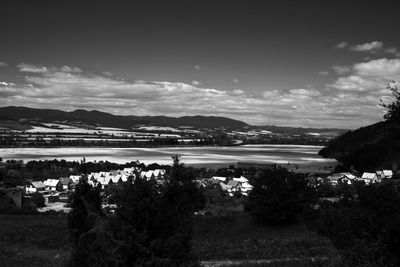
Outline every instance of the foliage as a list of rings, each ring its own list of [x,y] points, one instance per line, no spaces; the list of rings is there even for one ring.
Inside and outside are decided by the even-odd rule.
[[[31,195],[31,200],[36,206],[40,208],[45,206],[45,200],[42,194],[38,192],[36,192]]]
[[[253,190],[249,194],[247,201],[245,203],[245,209],[255,216],[259,222],[271,225],[279,225],[296,222],[303,213],[310,208],[315,199],[315,191],[310,185],[305,175],[292,173],[284,168],[272,170],[265,170],[256,175],[255,179],[251,182],[253,186]]]
[[[362,185],[358,184],[352,188],[353,192],[353,198],[344,198],[335,203],[325,203],[321,206],[318,218],[314,225],[320,234],[328,237],[337,248],[341,251],[344,261],[344,265],[351,266],[398,266],[400,262],[400,185],[397,181],[386,180],[379,184]]]
[[[185,168],[176,157],[169,177],[164,181],[138,179],[124,183],[119,187],[114,188],[112,198],[117,207],[115,214],[104,216],[98,208],[89,208],[84,203],[97,203],[97,197],[89,196],[87,192],[96,192],[86,182],[78,186],[72,204],[70,227],[72,231],[75,247],[73,255],[72,265],[83,266],[91,265],[102,266],[189,266],[194,260],[191,250],[190,242],[192,237],[192,227],[194,212],[200,208],[204,207],[204,198],[202,192],[193,181],[190,169]],[[92,211],[93,217],[89,220],[89,211]]]
[[[387,109],[387,113],[383,117],[387,120],[400,121],[400,92],[398,91],[397,82],[393,81],[387,85],[387,89],[391,91],[394,98],[393,102],[389,104],[385,104],[381,98],[381,102],[380,105],[385,108]]]
[[[75,191],[71,198],[71,207],[72,209],[68,216],[68,226],[70,231],[72,242],[72,263],[75,265],[80,266],[85,260],[86,255],[82,253],[79,242],[82,235],[94,227],[97,218],[102,215],[101,206],[101,200],[99,187],[93,187],[89,185],[86,179],[81,179],[79,183],[75,186]]]

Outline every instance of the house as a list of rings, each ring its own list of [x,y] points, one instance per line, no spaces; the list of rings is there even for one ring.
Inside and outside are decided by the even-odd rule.
[[[72,190],[74,188],[75,184],[69,177],[61,177],[59,180],[61,186],[59,186],[58,190],[61,191]]]
[[[231,190],[232,186],[226,184],[222,182],[220,182],[221,189],[224,191],[228,191]]]
[[[79,183],[79,182],[82,177],[81,175],[70,175],[69,177],[75,184]]]
[[[251,191],[253,188],[253,186],[247,182],[243,182],[242,184],[241,182],[241,190],[242,194],[246,195],[247,197],[247,192]]]
[[[357,178],[356,176],[350,173],[333,173],[327,177],[328,181],[333,185],[337,185],[339,181],[340,181],[347,184],[352,184],[354,180],[358,179]]]
[[[141,174],[140,173],[142,179],[150,180],[155,178],[154,175],[155,174],[151,171],[142,171]]]
[[[249,180],[243,176],[238,177],[240,178],[233,178],[234,181],[239,181],[237,182],[245,183],[249,182]]]
[[[48,179],[44,181],[44,184],[47,191],[53,192],[57,191],[58,187],[59,189],[59,185],[60,181],[57,179]]]
[[[22,206],[23,189],[15,187],[16,188],[0,188],[0,196],[2,192],[3,193],[9,197],[13,202],[13,203],[17,208],[21,208]]]
[[[113,183],[110,176],[106,176],[108,177],[103,177],[96,181],[99,183],[100,183],[102,189],[106,189],[107,187]]]
[[[383,170],[382,173],[383,171],[384,178],[389,178],[389,179],[393,177],[393,171],[391,170]]]
[[[227,184],[227,185],[231,187],[231,191],[240,191],[241,187],[241,183],[237,181],[233,180],[229,180]]]
[[[364,172],[361,177],[360,180],[364,181],[366,184],[373,183],[377,182],[378,180],[377,174],[376,173]]]
[[[118,175],[114,176],[110,176],[111,180],[113,184],[118,184],[122,182],[122,180],[121,175]]]
[[[210,178],[216,180],[223,182],[225,182],[227,178],[225,177],[212,176],[214,177]]]
[[[25,193],[27,194],[31,194],[37,192],[42,192],[46,190],[46,187],[44,183],[40,181],[30,181],[29,184],[26,185],[25,189]]]

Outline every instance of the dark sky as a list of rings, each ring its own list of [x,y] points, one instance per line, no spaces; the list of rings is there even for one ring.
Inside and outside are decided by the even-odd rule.
[[[190,1],[106,1],[2,1],[0,5],[0,105],[21,105],[71,110],[77,108],[96,109],[121,114],[154,115],[220,115],[240,119],[249,123],[325,127],[357,127],[380,120],[383,112],[378,106],[380,98],[386,95],[385,82],[400,78],[400,38],[397,32],[400,25],[400,10],[395,1],[262,1]]]

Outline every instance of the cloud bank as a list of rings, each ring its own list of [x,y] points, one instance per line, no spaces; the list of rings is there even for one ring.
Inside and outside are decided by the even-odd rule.
[[[287,88],[252,92],[244,88],[232,88],[232,90],[220,90],[212,88],[203,88],[197,80],[191,84],[179,82],[157,81],[132,81],[120,78],[108,72],[92,73],[77,67],[69,66],[54,67],[22,63],[17,66],[24,81],[16,84],[5,81],[0,82],[0,106],[19,105],[40,108],[50,108],[66,110],[72,110],[80,108],[91,110],[95,109],[120,115],[162,115],[174,116],[195,115],[210,115],[231,117],[251,124],[264,125],[268,124],[310,127],[330,127],[355,128],[381,120],[383,112],[379,107],[380,96],[387,96],[391,93],[385,88],[387,80],[400,80],[400,59],[390,59],[382,58],[347,66],[336,67],[339,76],[333,82],[319,88],[310,87],[302,88]]]

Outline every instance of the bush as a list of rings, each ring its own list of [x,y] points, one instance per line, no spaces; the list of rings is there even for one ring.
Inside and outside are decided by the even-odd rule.
[[[384,181],[379,184],[362,185],[358,184],[352,187],[354,194],[352,198],[343,198],[339,201],[335,203],[326,203],[320,207],[319,216],[315,222],[314,226],[319,233],[329,238],[334,245],[341,253],[345,265],[350,266],[399,266],[400,260],[400,184],[396,181]]]
[[[72,199],[72,210],[69,216],[69,226],[72,234],[74,247],[71,265],[77,266],[190,266],[195,261],[191,251],[192,225],[194,212],[200,208],[205,207],[202,192],[192,180],[190,175],[180,163],[176,161],[170,175],[161,185],[154,180],[148,180],[137,179],[133,182],[126,182],[112,192],[112,198],[117,206],[115,214],[107,215],[103,214],[99,208],[99,195],[97,190],[93,188],[84,181],[77,185],[77,189]]]
[[[39,208],[44,207],[45,205],[45,200],[42,194],[38,192],[36,192],[31,195],[31,199],[32,203],[33,203]]]
[[[311,205],[315,200],[315,191],[309,184],[305,176],[300,174],[295,174],[285,169],[277,169],[275,170],[266,170],[256,175],[255,179],[251,181],[253,188],[245,202],[245,210],[251,213],[259,222],[271,225],[278,225],[297,222],[300,216],[311,207]]]

